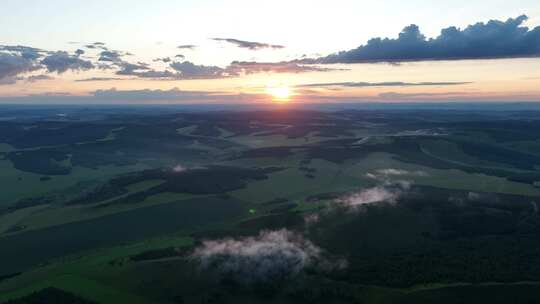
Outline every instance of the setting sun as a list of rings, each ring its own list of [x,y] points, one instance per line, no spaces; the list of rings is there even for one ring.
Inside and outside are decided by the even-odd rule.
[[[290,100],[291,95],[291,91],[289,87],[285,86],[271,87],[270,86],[266,88],[266,90],[267,94],[271,95],[274,101],[281,102],[286,102]]]

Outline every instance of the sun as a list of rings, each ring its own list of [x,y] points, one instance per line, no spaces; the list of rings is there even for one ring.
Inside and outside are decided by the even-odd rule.
[[[292,93],[291,94],[291,89],[287,86],[268,86],[266,89],[267,94],[271,95],[273,100],[273,101],[280,102],[287,102],[290,100]]]

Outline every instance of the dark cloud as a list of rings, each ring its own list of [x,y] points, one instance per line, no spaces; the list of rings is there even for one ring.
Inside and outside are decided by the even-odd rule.
[[[176,47],[179,49],[184,49],[193,50],[198,47],[195,45],[180,45]]]
[[[25,46],[18,45],[16,46],[0,45],[0,52],[18,55],[24,59],[35,60],[41,57],[48,52],[45,52],[47,51],[41,49]]]
[[[81,71],[93,69],[95,67],[93,63],[89,61],[81,59],[76,55],[71,55],[67,52],[63,51],[57,51],[50,54],[41,60],[41,64],[44,65],[48,72],[56,72],[60,74],[65,72],[69,70],[76,71]]]
[[[244,48],[252,50],[269,49],[281,49],[285,48],[284,46],[265,43],[255,42],[248,41],[230,38],[212,38],[212,40],[217,41],[230,43],[235,45],[241,48]]]
[[[44,55],[46,51],[39,49],[20,45],[14,46],[0,45],[0,81],[4,84],[11,84],[16,83],[18,75],[34,71],[41,68],[37,60]]]
[[[85,54],[85,51],[81,49],[77,49],[75,52],[75,53],[77,56],[81,56],[81,55]]]
[[[4,78],[11,78],[10,82],[13,82],[13,80],[17,75],[33,71],[39,69],[39,65],[35,61],[35,60],[24,55],[20,53],[0,53],[0,80],[8,81]]]
[[[177,54],[176,56],[175,54],[175,58],[184,59],[185,57],[185,56],[181,54]]]
[[[300,85],[296,86],[298,88],[326,87],[359,87],[357,88],[366,87],[394,87],[429,86],[452,86],[469,84],[472,82],[420,82],[416,83],[404,82],[378,82],[374,83],[368,82],[332,82],[328,83],[316,83]]]
[[[418,26],[414,24],[404,28],[397,39],[383,38],[376,38],[369,40],[367,44],[352,50],[344,51],[316,59],[306,59],[302,62],[311,63],[323,63],[327,64],[340,63],[387,62],[438,60],[482,59],[503,58],[532,57],[540,57],[540,26],[530,30],[521,24],[527,20],[527,16],[523,15],[516,18],[511,18],[506,21],[492,20],[486,23],[480,22],[462,29],[451,27],[442,30],[439,36],[435,38],[427,39],[421,32]]]

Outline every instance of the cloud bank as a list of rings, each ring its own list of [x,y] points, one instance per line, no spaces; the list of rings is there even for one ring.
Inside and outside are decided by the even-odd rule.
[[[342,63],[390,62],[440,60],[482,59],[503,58],[536,57],[540,56],[540,26],[530,30],[522,24],[529,18],[523,15],[516,18],[510,18],[506,21],[492,20],[486,23],[480,22],[469,26],[464,29],[460,29],[456,27],[450,27],[443,29],[438,37],[427,39],[421,32],[418,26],[413,24],[404,28],[396,39],[388,38],[373,38],[364,45],[352,50],[339,52],[328,56],[312,60],[306,62],[327,64]]]
[[[214,241],[206,241],[193,252],[192,256],[198,263],[203,271],[214,271],[219,275],[244,284],[252,284],[265,283],[284,280],[299,274],[308,267],[321,267],[328,270],[334,267],[345,267],[344,262],[330,263],[324,259],[322,250],[301,235],[284,229],[276,231],[263,231],[258,236],[235,239],[230,238]]]

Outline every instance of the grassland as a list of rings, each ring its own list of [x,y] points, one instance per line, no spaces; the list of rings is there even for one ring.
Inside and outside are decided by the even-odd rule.
[[[114,120],[104,114],[95,121],[54,122],[33,113],[33,122],[4,121],[0,125],[0,184],[5,185],[0,193],[0,303],[25,296],[51,286],[98,303],[462,303],[537,303],[540,278],[540,217],[537,210],[540,197],[540,146],[537,131],[540,120],[519,118],[517,113],[485,115],[480,119],[473,113],[434,112],[364,111],[323,112],[313,111],[164,112],[147,115],[142,110],[137,116],[114,112]],[[284,229],[312,243],[328,263],[340,258],[348,263],[346,268],[324,270],[307,267],[289,278],[260,286],[244,286],[230,278],[218,279],[214,268],[203,272],[189,254],[206,240],[239,240],[248,236],[255,238],[262,231]]]

